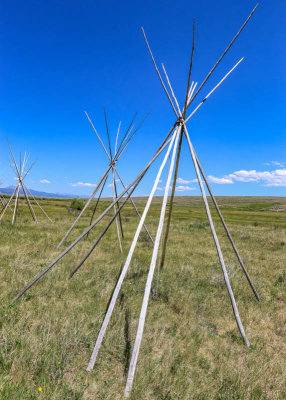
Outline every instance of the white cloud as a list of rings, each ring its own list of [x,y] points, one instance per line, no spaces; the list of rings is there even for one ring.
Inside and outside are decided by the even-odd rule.
[[[164,189],[161,187],[157,187],[157,189],[155,190],[161,191]]]
[[[108,185],[109,188],[113,188],[113,183],[111,183],[109,184]]]
[[[183,192],[181,191],[186,191],[195,190],[195,188],[188,186],[187,186],[180,185],[176,187],[176,191]]]
[[[264,186],[286,186],[286,168],[278,169],[271,171],[242,170],[236,171],[231,174],[225,176],[221,178],[210,176],[208,177],[209,181],[213,183],[228,184],[232,184],[235,182],[242,182],[246,183],[250,182],[254,182],[262,184]]]
[[[83,182],[78,182],[76,183],[70,183],[71,186],[76,187],[94,187],[97,185],[93,183]]]
[[[46,179],[42,179],[41,181],[40,179],[40,183],[46,184],[50,184],[51,182],[50,181]]]
[[[233,182],[231,178],[225,177],[221,178],[215,177],[210,175],[209,177],[208,175],[208,181],[212,183],[223,184],[233,184]]]
[[[283,168],[284,166],[284,164],[280,162],[276,161],[272,161],[270,162],[266,162],[262,164],[268,166],[272,165],[277,166],[278,166]]]
[[[276,161],[271,161],[272,164],[276,166],[283,167],[284,167],[284,164],[280,162]]]
[[[192,180],[186,180],[182,178],[178,177],[176,182],[182,184],[188,184],[192,182]]]

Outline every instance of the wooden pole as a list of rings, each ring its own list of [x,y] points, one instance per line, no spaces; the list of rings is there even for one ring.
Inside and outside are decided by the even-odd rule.
[[[122,253],[122,246],[120,236],[119,228],[118,223],[117,212],[118,208],[117,209],[116,204],[114,204],[114,211],[116,227],[119,244],[120,250]],[[114,203],[117,198],[117,194],[115,194],[115,179],[114,168],[112,169],[113,185],[113,199]],[[120,211],[118,214],[119,217],[120,213]],[[118,202],[117,205],[118,206]]]
[[[233,311],[237,324],[238,328],[245,343],[249,348],[250,344],[244,330],[237,307],[235,299],[232,290],[228,275],[227,269],[226,269],[221,249],[218,238],[216,234],[215,228],[213,222],[209,207],[205,193],[204,187],[202,182],[196,157],[195,152],[191,143],[185,122],[183,123],[184,131],[185,135],[187,139],[193,162],[198,180],[203,199],[206,211],[214,241],[216,246],[217,252],[221,266],[224,278],[228,292],[230,298]]]
[[[244,58],[243,56],[235,65],[220,81],[207,95],[192,112],[185,121],[186,124],[189,120],[198,110],[208,98],[222,83],[234,70],[243,60]],[[192,100],[195,97],[192,97],[191,102]]]
[[[75,220],[60,242],[57,247],[58,248],[62,245],[70,234],[73,229],[79,220],[82,215],[85,211],[89,205],[96,193],[103,182],[108,175],[110,171],[112,168],[112,164],[110,164],[107,168],[105,172],[99,182],[90,196],[88,200],[76,219]]]
[[[114,308],[119,294],[121,289],[122,284],[126,275],[132,259],[133,255],[140,233],[148,212],[150,206],[155,192],[157,188],[162,172],[167,160],[168,156],[169,155],[175,139],[175,135],[177,134],[177,129],[173,134],[172,139],[170,143],[167,151],[162,163],[159,169],[152,189],[148,199],[143,213],[137,228],[128,254],[127,258],[116,285],[114,290],[104,319],[96,341],[89,363],[86,371],[90,371],[93,369],[97,356],[99,350],[107,328]]]
[[[140,220],[141,216],[132,197],[130,195],[129,199],[135,211],[139,218]],[[153,238],[152,237],[145,224],[145,222],[143,226],[152,243],[154,244]],[[124,189],[126,189],[126,187],[123,182],[116,168],[115,167],[115,171]],[[128,190],[126,193],[128,194]]]
[[[115,165],[114,163],[113,170],[113,174],[114,186],[115,198],[117,198],[118,197],[116,181],[115,176]],[[123,227],[122,222],[121,215],[120,213],[118,214],[120,226],[122,238],[124,239]],[[120,130],[120,127],[121,123],[120,121],[119,126],[117,132],[115,144],[115,149],[114,154],[116,154],[117,150],[117,143]],[[119,206],[119,203],[116,203],[116,207],[118,210]]]
[[[45,211],[41,206],[34,196],[31,192],[26,186],[27,185],[23,185],[25,186],[25,188],[34,200],[38,206],[49,220],[51,223],[52,221],[51,219]]]
[[[14,224],[15,220],[17,207],[18,199],[20,189],[20,185],[18,182],[16,193],[15,200],[14,209],[12,217],[12,225]]]
[[[166,253],[167,244],[168,240],[170,226],[172,213],[173,209],[174,198],[178,171],[180,156],[182,143],[183,135],[183,131],[181,128],[179,144],[178,148],[178,152],[176,160],[175,170],[173,182],[171,195],[170,202],[168,217],[166,226],[165,235],[163,241],[161,257],[160,266],[159,268],[162,269],[164,265]]]
[[[178,141],[180,133],[181,127],[176,132],[175,144],[173,148],[171,162],[166,184],[159,222],[153,250],[152,258],[148,275],[139,320],[135,342],[130,363],[124,395],[128,398],[132,389],[133,382],[139,353],[141,345],[147,310],[151,289],[154,274],[156,266],[157,259],[160,241],[163,229],[165,215],[167,202],[169,193],[170,184],[173,172],[174,164],[176,153]]]
[[[196,157],[197,163],[204,180],[215,207],[221,221],[226,233],[229,240],[231,244],[239,262],[244,273],[258,301],[260,301],[260,298],[252,281],[245,266],[236,246],[234,242],[230,232],[225,222],[218,205],[209,185],[208,181],[204,173],[196,154]]]
[[[160,81],[165,92],[171,105],[176,116],[179,117],[177,113],[176,109],[169,94],[158,69],[154,58],[150,47],[146,36],[143,27],[141,27],[142,32],[148,49],[150,55],[154,66]]]
[[[97,199],[96,204],[93,211],[90,222],[90,226],[92,224],[95,213],[100,199],[106,183],[108,177],[107,175],[103,183],[101,190]],[[88,234],[87,235],[88,237]]]
[[[190,86],[191,80],[191,76],[193,63],[193,59],[195,44],[195,18],[193,21],[193,39],[192,48],[190,65],[189,70],[187,85],[187,89],[186,92],[184,105],[183,110],[183,116],[184,120],[185,118],[187,107],[189,100],[189,96],[191,96],[191,93],[189,93]]]
[[[188,105],[187,109],[194,100],[212,74],[217,67],[228,51],[232,45],[238,37],[243,29],[246,25],[255,11],[258,6],[258,2],[256,5],[237,33],[232,40],[220,57],[218,60],[209,72],[204,80],[197,90],[189,104]]]

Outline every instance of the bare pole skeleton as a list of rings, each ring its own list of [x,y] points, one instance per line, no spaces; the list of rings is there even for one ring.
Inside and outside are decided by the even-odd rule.
[[[211,215],[201,178],[198,165],[196,156],[187,131],[185,117],[186,109],[185,107],[182,114],[179,108],[178,109],[179,115],[181,120],[183,124],[183,129],[188,142],[191,154],[199,184],[205,207],[211,230],[217,250],[218,255],[227,288],[230,298],[234,314],[239,330],[247,346],[249,347],[249,342],[246,336],[239,314],[235,300],[230,283],[228,275],[219,242],[214,226]],[[242,60],[242,58],[219,83],[209,94],[205,99],[205,101],[208,97],[236,67]],[[172,95],[175,99],[175,104],[179,107],[167,75],[165,69],[164,70]],[[152,56],[153,64],[155,59]],[[186,107],[187,102],[186,100],[185,105]],[[150,49],[149,45],[147,49]],[[187,88],[187,94],[188,92],[188,86]],[[203,102],[199,104],[203,105]],[[254,293],[256,296],[256,291]],[[192,59],[191,64],[192,66]],[[189,87],[189,80],[188,85]],[[249,277],[249,275],[246,276]]]
[[[114,162],[113,168],[123,188],[126,189],[126,187],[123,182],[123,181],[116,167],[116,162],[118,162],[111,159],[109,154],[105,147],[103,142],[95,128],[91,120],[86,111],[85,112],[85,113],[94,131],[106,154],[109,159],[110,163]],[[140,214],[132,197],[130,195],[129,199],[135,211],[139,218],[141,218]],[[154,243],[153,239],[145,224],[144,223],[144,228],[152,243]],[[117,148],[118,136],[120,127],[119,126],[117,133],[115,148],[115,154],[117,154]],[[98,200],[95,207],[91,220],[91,224],[92,223],[93,217],[99,200]],[[127,132],[130,130],[131,124],[127,130]],[[126,133],[123,139],[123,143],[126,137]],[[99,196],[99,199],[101,196],[102,190]]]
[[[76,239],[43,270],[28,284],[18,293],[12,301],[13,303],[18,299],[29,289],[42,277],[66,254],[92,229],[112,208],[116,201],[111,203],[93,223],[81,234]],[[157,150],[152,158],[146,166],[128,186],[118,197],[117,202],[129,191],[128,195],[126,197],[120,207],[121,208],[123,207],[140,181],[144,176],[152,164],[157,158],[169,143],[171,139],[169,138],[175,128],[176,124],[174,124]],[[112,223],[114,219],[112,216]]]
[[[31,196],[34,200],[38,206],[49,220],[52,221],[47,214],[40,205],[29,189],[25,186],[24,181],[25,177],[27,176],[31,169],[34,165],[36,161],[32,163],[26,172],[24,172],[29,158],[25,151],[23,161],[20,153],[20,159],[19,168],[17,163],[10,145],[7,139],[8,144],[12,157],[14,165],[8,160],[12,170],[16,173],[18,182],[10,198],[2,212],[0,216],[0,221],[8,207],[10,208],[10,204],[15,194],[15,201],[13,213],[12,218],[12,223],[13,225],[16,219],[17,210],[19,207],[20,189],[22,188],[25,197],[30,211],[32,216],[37,224],[37,219],[35,213],[28,196],[27,192],[29,192]]]
[[[60,242],[57,247],[58,248],[63,244],[81,217],[91,202],[93,198],[99,189],[106,177],[112,169],[112,162],[110,162],[110,163],[101,179],[100,180],[96,187],[90,196],[84,207],[74,222],[64,236]],[[129,129],[122,140],[118,150],[113,160],[113,163],[118,161],[118,160],[123,153],[126,148],[136,132],[137,132],[149,114],[150,110],[141,121],[134,131],[132,133],[127,139],[127,137],[130,132],[131,128],[132,130],[131,124]],[[95,132],[96,132],[95,128],[93,127]],[[125,143],[124,145],[123,147],[123,143]],[[134,120],[135,116],[133,119]]]
[[[37,223],[37,219],[33,209],[30,202],[27,194],[23,184],[22,178],[19,171],[18,166],[16,162],[15,158],[10,145],[9,142],[8,143],[10,150],[14,163],[17,174],[19,181],[19,185],[21,185],[23,192],[27,202],[29,208],[32,216],[35,222]],[[25,177],[27,174],[26,172],[26,174]]]
[[[74,270],[75,273],[82,264],[81,262],[78,267]],[[88,369],[89,370],[93,369],[91,367],[91,365],[92,365],[90,362]],[[215,91],[213,89],[208,96],[207,94],[207,97]],[[99,346],[99,348],[97,344],[98,350],[96,350],[96,356],[99,349],[100,345]],[[94,365],[96,357],[97,356],[93,357],[94,358],[93,365]],[[178,121],[176,121],[175,123],[176,127],[178,125]],[[217,89],[219,85],[216,85],[215,90]],[[107,325],[104,329],[104,333],[105,332]],[[101,342],[103,338],[100,340],[100,344],[101,344]],[[153,57],[153,62],[155,62],[154,58]],[[199,108],[198,107],[196,111],[198,111]],[[222,83],[223,79],[222,81],[219,83]],[[111,314],[109,317],[110,318]],[[158,72],[159,74],[159,71]],[[108,325],[108,322],[107,323]]]

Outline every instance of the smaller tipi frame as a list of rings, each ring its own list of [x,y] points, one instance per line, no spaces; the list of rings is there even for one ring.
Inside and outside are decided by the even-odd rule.
[[[121,236],[124,240],[123,226],[120,211],[117,213],[119,206],[117,201],[118,197],[118,193],[117,186],[116,182],[119,180],[124,190],[126,187],[116,167],[117,160],[115,160],[115,156],[117,152],[117,148],[118,140],[120,132],[121,124],[120,120],[117,131],[114,149],[114,155],[112,155],[112,151],[109,131],[106,112],[105,107],[104,108],[104,113],[106,128],[107,138],[108,136],[109,153],[107,150],[100,136],[86,111],[85,112],[87,118],[90,123],[92,128],[96,135],[104,151],[107,156],[109,161],[112,165],[112,178],[113,198],[113,202],[117,202],[114,205],[114,211],[116,226],[117,234],[119,246],[122,253],[122,246],[120,236],[121,231]],[[90,224],[92,224],[97,207],[109,175],[111,171],[106,177],[102,185],[102,187],[98,197],[91,217]],[[136,213],[140,220],[141,216],[134,201],[130,195],[129,199]],[[152,236],[144,223],[144,228],[152,243],[154,243]]]
[[[38,223],[36,215],[30,200],[28,195],[30,195],[37,205],[46,216],[50,222],[52,222],[51,218],[47,214],[41,206],[37,200],[31,192],[25,185],[24,180],[30,172],[36,161],[33,162],[27,170],[25,170],[29,159],[29,155],[24,154],[23,163],[22,162],[20,153],[20,162],[18,166],[11,147],[7,140],[11,155],[12,155],[13,163],[9,162],[11,169],[15,172],[17,181],[15,188],[8,201],[3,208],[0,214],[0,221],[9,207],[12,212],[12,224],[14,224],[19,206],[20,200],[20,190],[22,189],[23,194],[26,201],[32,217],[35,222]],[[15,195],[14,208],[13,211],[10,206],[14,197]]]
[[[85,211],[100,188],[101,188],[90,221],[90,228],[93,224],[93,221],[96,210],[104,188],[110,173],[112,173],[113,189],[113,199],[112,206],[114,210],[114,217],[116,225],[118,239],[121,252],[122,252],[122,246],[120,237],[120,230],[123,239],[124,237],[120,211],[120,207],[116,183],[116,174],[125,191],[126,188],[116,166],[119,159],[122,155],[126,148],[149,114],[150,110],[142,120],[137,127],[133,131],[134,125],[133,126],[137,113],[133,117],[119,145],[117,147],[119,134],[120,133],[121,121],[119,124],[116,137],[114,155],[112,154],[110,137],[105,107],[103,107],[104,113],[107,137],[108,136],[109,154],[103,142],[89,116],[85,110],[86,116],[103,148],[109,160],[109,164],[108,166],[85,205],[73,223],[60,242],[57,247],[58,249],[64,243]],[[126,194],[140,220],[141,216],[136,206],[134,201],[129,193],[127,187]],[[144,228],[151,242],[154,243],[153,239],[145,224],[144,223]],[[119,225],[121,227],[119,232]]]

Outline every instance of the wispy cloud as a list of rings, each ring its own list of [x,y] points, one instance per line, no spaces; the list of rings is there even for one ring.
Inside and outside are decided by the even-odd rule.
[[[42,179],[41,181],[40,179],[40,183],[46,184],[50,184],[51,182],[50,181],[46,179]]]
[[[180,177],[178,177],[176,182],[182,184],[188,184],[192,182],[192,180],[186,180]]]
[[[76,187],[94,187],[97,185],[94,183],[82,182],[79,182],[75,183],[70,183],[71,186]]]
[[[273,161],[269,162],[266,162],[262,164],[268,166],[274,165],[272,166],[277,166],[283,168],[284,168],[285,164],[277,161]]]
[[[208,175],[208,181],[212,183],[223,184],[233,184],[233,180],[232,179],[228,177],[224,177],[220,178],[216,177],[210,175],[209,177]]]
[[[282,167],[283,169],[284,165],[284,164],[280,162],[276,161],[271,161],[272,164],[276,166]]]
[[[195,190],[195,188],[194,187],[179,185],[180,186],[176,186],[176,191],[182,192],[184,191],[188,191]]]
[[[209,181],[213,183],[226,184],[232,184],[236,182],[242,182],[246,183],[251,182],[255,182],[267,187],[274,186],[272,187],[286,186],[286,168],[278,169],[271,171],[243,170],[236,171],[228,175],[226,175],[221,178],[210,176],[208,177]]]

